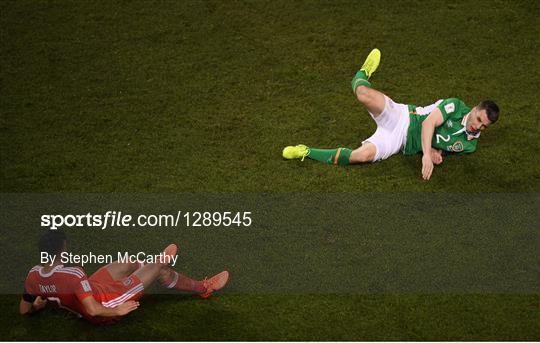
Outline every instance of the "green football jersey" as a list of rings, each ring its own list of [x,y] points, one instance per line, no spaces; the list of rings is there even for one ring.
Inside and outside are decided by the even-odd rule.
[[[480,134],[471,135],[466,132],[466,124],[464,118],[471,110],[464,102],[456,98],[448,98],[450,99],[440,100],[430,106],[420,107],[413,105],[408,105],[409,109],[410,122],[407,134],[406,146],[403,153],[407,155],[415,154],[422,151],[421,136],[422,123],[435,108],[439,108],[442,114],[444,122],[440,126],[435,128],[432,143],[433,148],[444,150],[444,151],[457,153],[461,152],[470,153],[476,151],[477,139]]]

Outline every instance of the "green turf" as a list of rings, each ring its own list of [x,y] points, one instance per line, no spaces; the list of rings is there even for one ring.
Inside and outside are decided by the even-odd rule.
[[[272,192],[539,192],[540,170],[536,152],[539,141],[538,91],[540,75],[538,42],[540,6],[537,1],[376,1],[273,1],[160,2],[156,1],[0,1],[0,192]],[[287,296],[283,295],[224,295],[210,303],[153,296],[125,322],[114,328],[95,328],[50,310],[31,319],[15,316],[17,296],[1,296],[0,304],[2,327],[3,339],[146,339],[257,340],[262,339],[409,340],[539,340],[538,295],[420,295],[416,296],[326,295]],[[379,164],[338,168],[312,162],[282,161],[280,154],[285,145],[302,143],[318,147],[356,146],[374,131],[375,125],[350,90],[350,79],[372,47],[382,49],[382,63],[371,83],[399,102],[425,105],[446,97],[459,97],[472,106],[484,98],[495,99],[503,111],[499,122],[482,134],[476,154],[448,158],[427,183],[420,180],[421,157],[396,156]],[[156,320],[165,312],[178,321]]]
[[[539,191],[539,167],[534,155],[538,140],[538,117],[534,112],[539,87],[537,1],[475,1],[460,3],[406,1],[397,5],[390,1],[373,4],[350,2],[190,2],[174,3],[89,1],[81,2],[2,2],[1,27],[2,40],[1,71],[2,111],[1,115],[2,191],[154,191],[272,191],[393,191],[453,191],[465,176],[475,180],[473,188],[478,191]],[[503,110],[500,122],[482,136],[477,153],[457,160],[453,158],[436,170],[434,179],[428,183],[420,182],[420,157],[397,156],[377,165],[334,169],[313,163],[284,163],[279,156],[284,145],[303,143],[320,147],[355,146],[374,131],[375,125],[350,91],[350,79],[372,47],[380,48],[384,56],[372,84],[402,103],[429,104],[440,98],[456,96],[473,105],[485,98],[494,98]]]
[[[4,326],[0,331],[4,337],[20,340],[63,340],[67,339],[88,340],[267,340],[483,340],[536,340],[540,334],[538,325],[540,297],[470,295],[466,296],[391,296],[326,295],[280,296],[274,295],[258,296],[250,295],[221,297],[203,301],[188,297],[149,296],[142,301],[143,310],[137,311],[113,327],[96,327],[57,310],[51,310],[29,317],[12,317],[10,326]],[[2,299],[1,312],[13,311],[17,304],[15,298]]]

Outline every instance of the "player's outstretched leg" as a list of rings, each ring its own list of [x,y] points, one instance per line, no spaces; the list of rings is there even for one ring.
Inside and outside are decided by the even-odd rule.
[[[155,280],[159,280],[161,284],[165,287],[182,291],[195,293],[201,297],[205,298],[209,297],[212,293],[219,290],[224,287],[228,280],[229,276],[228,271],[224,271],[209,278],[199,281],[190,278],[177,272],[167,265],[170,259],[162,258],[162,262],[147,264],[138,269],[133,273],[138,277],[146,288],[152,284]],[[177,252],[177,245],[171,244],[165,248],[162,255],[171,257],[175,256]]]
[[[175,289],[181,291],[197,293],[203,293],[207,290],[202,281],[195,280],[175,271],[175,270],[169,267],[163,267],[160,272],[159,280],[162,286],[171,289]]]
[[[282,154],[283,158],[288,159],[300,159],[303,161],[305,157],[324,163],[329,164],[349,165],[349,158],[351,154],[352,150],[347,148],[327,149],[322,149],[310,148],[304,145],[298,145],[296,146],[288,146],[284,148]]]
[[[327,164],[344,165],[368,162],[372,162],[374,160],[376,152],[376,147],[368,141],[354,151],[347,148],[325,149],[310,148],[304,145],[290,146],[286,147],[283,151],[283,157],[287,159],[300,159],[303,161],[305,157]]]

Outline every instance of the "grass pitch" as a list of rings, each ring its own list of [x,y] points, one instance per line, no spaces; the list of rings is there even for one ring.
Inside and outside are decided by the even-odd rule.
[[[540,7],[536,1],[479,1],[456,2],[384,1],[377,2],[271,1],[182,2],[120,1],[4,1],[0,2],[1,67],[0,72],[0,171],[2,192],[190,192],[194,193],[293,192],[539,192],[540,168],[535,156],[539,140],[538,94],[540,76],[538,43]],[[18,296],[1,296],[0,306],[4,339],[203,340],[539,340],[538,295],[252,295],[225,295],[208,302],[151,295],[138,310],[116,327],[96,328],[52,309],[28,319],[16,315]],[[301,143],[317,147],[355,147],[375,130],[375,125],[352,94],[349,81],[374,46],[382,51],[382,63],[372,80],[373,85],[399,102],[426,105],[440,98],[459,97],[471,106],[488,97],[497,101],[502,111],[500,121],[482,134],[476,154],[448,158],[428,182],[421,181],[421,157],[395,156],[383,163],[337,168],[309,161],[284,162],[280,156],[283,146]]]

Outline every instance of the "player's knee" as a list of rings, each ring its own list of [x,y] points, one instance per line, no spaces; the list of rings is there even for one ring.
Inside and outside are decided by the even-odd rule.
[[[371,97],[369,93],[369,88],[363,85],[361,85],[357,87],[356,90],[357,99],[364,104],[370,101],[371,99]]]
[[[137,262],[133,263],[129,263],[126,265],[128,274],[129,273],[132,273],[141,267],[141,264]]]
[[[118,262],[114,264],[113,268],[116,273],[120,273],[121,275],[126,276],[134,272],[135,271],[139,268],[139,264],[137,263],[122,263]]]
[[[162,265],[162,267],[159,271],[159,274],[160,278],[164,278],[165,279],[169,277],[170,276],[170,272],[168,268],[164,268]]]
[[[367,145],[364,145],[361,147],[355,150],[351,153],[350,159],[350,163],[360,163],[371,162],[374,160],[376,152],[376,148],[371,144]]]

